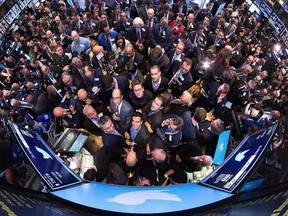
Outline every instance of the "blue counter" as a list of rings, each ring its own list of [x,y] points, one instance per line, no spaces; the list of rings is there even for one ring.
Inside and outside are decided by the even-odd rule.
[[[120,186],[95,183],[88,183],[52,192],[50,193],[56,197],[85,207],[107,211],[132,214],[151,214],[175,212],[195,209],[220,202],[233,197],[233,194],[224,192],[199,185],[195,184],[186,184],[174,186],[154,187],[142,187]]]

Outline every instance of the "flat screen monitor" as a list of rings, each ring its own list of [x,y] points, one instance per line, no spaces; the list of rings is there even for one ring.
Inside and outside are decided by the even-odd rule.
[[[231,130],[226,130],[221,133],[220,133],[217,144],[215,153],[213,159],[213,164],[218,165],[220,165],[224,160],[226,156],[227,150],[229,143],[230,138]]]
[[[53,146],[54,150],[57,152],[68,152],[75,153],[79,151],[83,146],[86,140],[88,139],[89,135],[89,134],[80,131],[74,130],[76,129],[67,128],[61,135],[58,139]]]

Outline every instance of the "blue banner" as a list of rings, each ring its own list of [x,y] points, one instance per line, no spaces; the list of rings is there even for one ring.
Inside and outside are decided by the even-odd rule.
[[[54,152],[44,141],[38,133],[31,131],[19,126],[13,122],[9,121],[9,125],[13,134],[22,150],[34,169],[51,190],[55,190],[83,182],[83,180],[77,175],[64,163],[62,159],[57,156]]]
[[[278,123],[265,129],[258,131],[252,135],[246,136],[243,140],[238,146],[220,166],[218,166],[216,170],[200,182],[203,184],[223,191],[232,193],[235,192],[240,184],[242,184],[245,179],[250,173],[253,169],[262,155],[275,133]]]

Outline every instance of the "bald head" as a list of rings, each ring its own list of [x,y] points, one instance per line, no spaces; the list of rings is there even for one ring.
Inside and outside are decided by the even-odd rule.
[[[93,51],[96,55],[104,51],[104,48],[102,46],[96,45],[93,47]]]
[[[87,91],[84,89],[79,89],[77,93],[78,98],[81,100],[85,100],[86,99],[88,95],[87,96]]]
[[[126,165],[129,167],[133,167],[135,166],[137,161],[137,157],[136,153],[133,149],[131,150],[127,153],[126,160]]]

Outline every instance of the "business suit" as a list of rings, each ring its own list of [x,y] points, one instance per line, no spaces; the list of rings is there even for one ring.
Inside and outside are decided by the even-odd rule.
[[[225,41],[221,40],[223,39],[216,38],[218,37],[214,34],[209,34],[209,36],[207,38],[207,43],[206,47],[208,48],[210,46],[214,46],[216,47],[216,51],[219,52],[225,45]]]
[[[141,71],[144,76],[147,72],[147,65],[145,57],[140,53],[136,51],[135,50],[134,57],[133,55],[130,59],[127,55],[124,55],[124,65],[128,62],[130,61],[135,63],[137,68]]]
[[[87,37],[91,35],[92,36],[94,34],[99,32],[100,26],[100,22],[96,20],[92,19],[89,20],[83,24],[83,35],[85,35]]]
[[[190,111],[186,111],[182,113],[181,117],[183,118],[184,124],[182,128],[182,141],[185,142],[190,142],[197,139],[197,130],[198,130],[196,126],[192,123],[192,115]]]
[[[153,88],[151,75],[149,74],[147,74],[145,80],[145,84],[144,82],[145,89],[149,90],[153,93],[154,97],[155,97],[160,94],[164,93],[168,88],[168,80],[167,78],[162,76],[161,79],[161,81],[159,86],[155,91]]]
[[[194,31],[196,28],[196,26],[194,22],[190,23],[188,23],[188,20],[183,20],[183,24],[184,28],[185,31],[190,32]]]
[[[180,11],[180,8],[178,3],[174,3],[173,5],[172,3],[172,12],[176,15],[178,13],[183,13],[185,16],[187,12],[187,5],[185,4],[182,5],[182,11]],[[176,19],[176,16],[175,17]]]
[[[192,85],[193,83],[193,79],[191,74],[190,71],[189,71],[178,78],[174,78],[178,81],[172,81],[172,77],[178,76],[175,74],[180,72],[178,70],[174,72],[169,80],[170,85],[169,86],[172,90],[172,94],[177,97],[181,95],[184,91],[188,90]]]
[[[168,23],[170,23],[173,19],[174,21],[175,16],[173,12],[169,11],[168,12],[160,11],[157,17],[159,21],[160,19],[161,21],[161,18],[165,16],[167,19],[168,17]]]
[[[119,113],[117,114],[120,118],[120,124],[126,131],[131,125],[131,120],[133,115],[133,111],[134,111],[132,106],[126,100],[122,99],[122,104],[120,108],[120,110],[117,110],[116,106],[111,98],[110,103],[110,108],[112,113]]]
[[[120,158],[121,154],[124,154],[124,148],[127,148],[128,146],[125,141],[125,135],[124,137],[125,130],[112,120],[112,121],[114,124],[115,130],[120,134],[116,135],[116,134],[105,133],[103,130],[102,135],[102,140],[105,150],[107,157],[109,157],[110,158],[112,162],[118,162]]]
[[[163,119],[163,115],[162,110],[159,111],[155,113],[151,113],[151,106],[153,101],[150,101],[142,110],[142,111],[144,122],[148,122],[150,124],[153,131],[154,132],[155,132],[157,128],[161,127],[161,124]]]
[[[84,76],[84,82],[86,86],[86,89],[89,95],[93,94],[92,89],[94,86],[101,87],[102,74],[103,76],[101,69],[96,69],[96,71],[95,69],[91,78],[90,78],[86,76]]]
[[[128,28],[127,35],[127,39],[133,44],[135,44],[138,40],[137,32],[134,26],[132,26],[129,30]],[[148,28],[147,26],[142,26],[141,29],[141,39],[145,39],[147,41],[149,39],[149,35]]]
[[[161,33],[160,30],[162,27],[161,28],[160,23],[156,24],[155,24],[152,29],[151,41],[150,41],[153,47],[155,47],[158,45],[162,47],[165,51],[166,52],[171,48],[173,44],[172,31],[170,27],[168,26],[164,27]]]
[[[168,76],[168,74],[170,66],[170,61],[168,57],[166,56],[168,55],[162,54],[160,58],[155,60],[154,60],[150,58],[150,64],[151,66],[156,65],[158,65],[160,68],[160,70],[163,76],[166,77]]]
[[[104,50],[108,51],[112,51],[112,46],[115,42],[115,38],[118,33],[116,31],[112,30],[111,29],[109,34],[110,38],[111,44],[111,49],[110,47],[107,40],[105,35],[103,34],[105,33],[101,33],[98,37],[98,41],[99,45],[103,46]]]
[[[122,20],[118,20],[115,25],[115,31],[116,31],[127,37],[127,33],[129,29],[133,26],[133,20],[129,18],[127,18],[127,19],[124,23]]]

